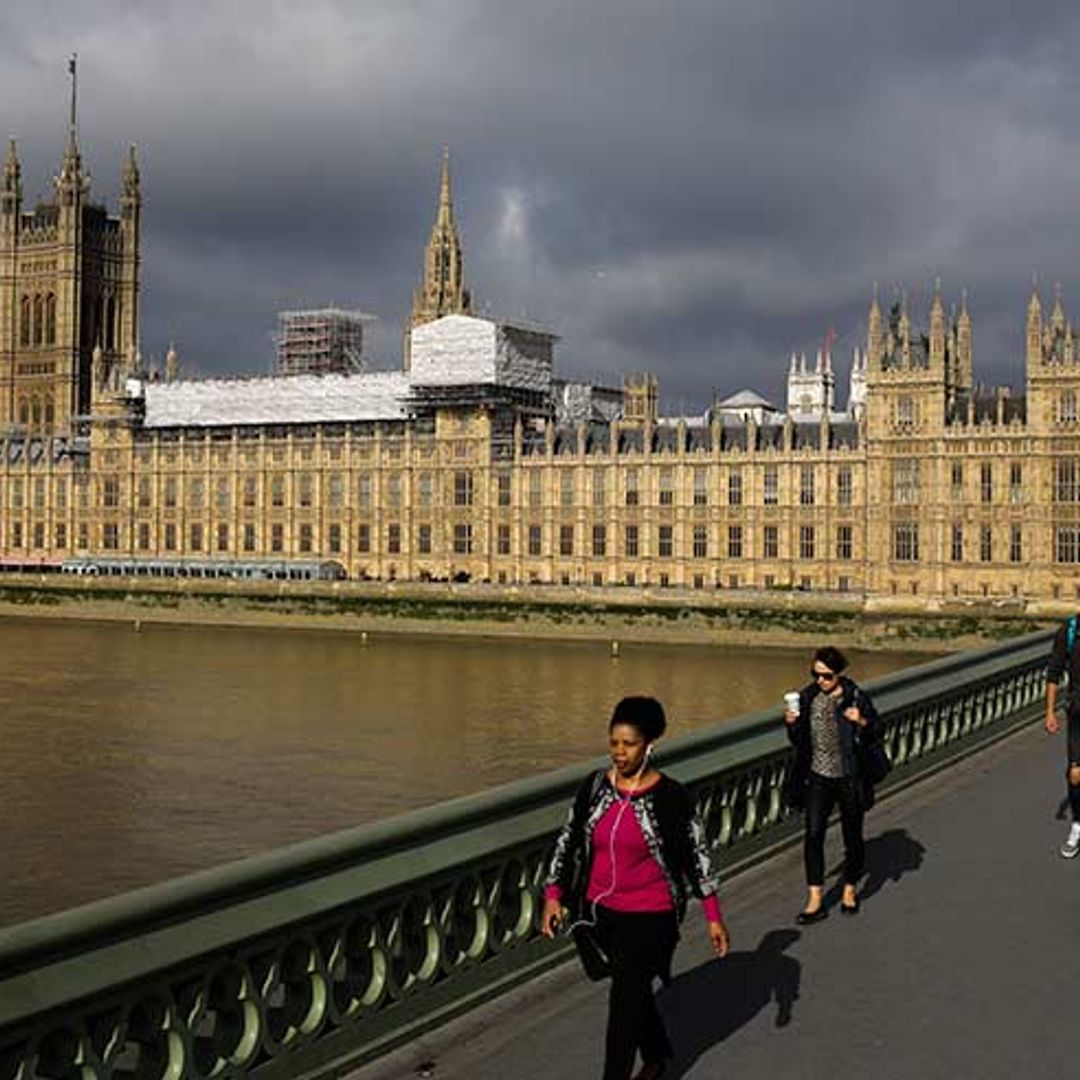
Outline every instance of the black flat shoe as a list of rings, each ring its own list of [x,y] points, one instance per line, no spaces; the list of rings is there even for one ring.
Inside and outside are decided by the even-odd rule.
[[[802,911],[797,914],[795,922],[799,925],[810,925],[822,921],[826,918],[828,913],[826,907],[822,906],[812,912]]]
[[[857,896],[853,904],[841,903],[840,908],[842,913],[846,915],[854,915],[858,913],[860,909],[860,901]]]

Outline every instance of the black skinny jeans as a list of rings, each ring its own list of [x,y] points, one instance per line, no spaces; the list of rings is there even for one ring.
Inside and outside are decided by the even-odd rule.
[[[806,879],[809,886],[823,886],[825,873],[824,844],[829,817],[835,804],[839,801],[842,832],[845,850],[844,883],[854,885],[864,871],[865,851],[863,836],[863,812],[857,782],[853,777],[827,778],[811,772],[807,789],[804,852]]]
[[[671,958],[679,935],[675,912],[616,912],[599,905],[597,909],[597,936],[611,959],[612,977],[610,991],[603,1080],[629,1080],[638,1050],[644,1063],[659,1063],[672,1056],[673,1051],[657,1007],[653,993],[653,979],[670,971]]]
[[[1070,700],[1067,708],[1066,719],[1068,766],[1071,767],[1080,765],[1080,706]],[[1073,821],[1080,822],[1080,784],[1073,784],[1069,780],[1067,771],[1067,788],[1071,813]]]

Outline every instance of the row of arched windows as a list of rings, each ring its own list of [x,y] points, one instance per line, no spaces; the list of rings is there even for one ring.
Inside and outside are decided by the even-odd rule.
[[[36,294],[32,297],[24,294],[20,301],[20,346],[52,345],[56,343],[56,296],[52,292],[45,294]]]
[[[55,411],[54,400],[51,394],[47,394],[43,398],[35,394],[29,397],[24,396],[19,399],[18,410],[18,421],[20,425],[36,429],[42,427],[51,428],[55,421]]]

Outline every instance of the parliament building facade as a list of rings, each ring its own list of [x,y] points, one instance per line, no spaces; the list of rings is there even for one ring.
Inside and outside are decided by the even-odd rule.
[[[965,300],[950,314],[936,290],[924,332],[913,329],[905,304],[871,305],[861,369],[866,401],[848,412],[712,408],[702,417],[664,418],[653,376],[630,376],[618,391],[555,378],[552,334],[473,315],[444,159],[438,208],[398,372],[182,380],[171,350],[164,373],[146,373],[138,348],[140,177],[133,150],[123,169],[118,217],[92,202],[73,127],[50,202],[26,210],[16,146],[9,148],[0,196],[0,555],[7,568],[55,567],[92,559],[227,566],[264,561],[317,560],[334,563],[351,579],[743,590],[795,589],[905,598],[927,606],[974,601],[1071,601],[1080,594],[1080,355],[1058,296],[1047,315],[1034,293],[1027,310],[1026,393],[978,392],[972,378],[972,320]]]

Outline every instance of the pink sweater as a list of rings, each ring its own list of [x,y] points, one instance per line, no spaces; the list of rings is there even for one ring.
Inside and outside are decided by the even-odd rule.
[[[658,912],[674,910],[674,901],[664,873],[650,851],[629,799],[643,795],[645,790],[613,803],[598,821],[593,832],[593,858],[585,899],[615,911],[626,912]],[[702,898],[703,913],[709,922],[721,922],[719,901],[716,894]],[[561,891],[557,885],[548,885],[544,897],[557,900],[561,899]]]

